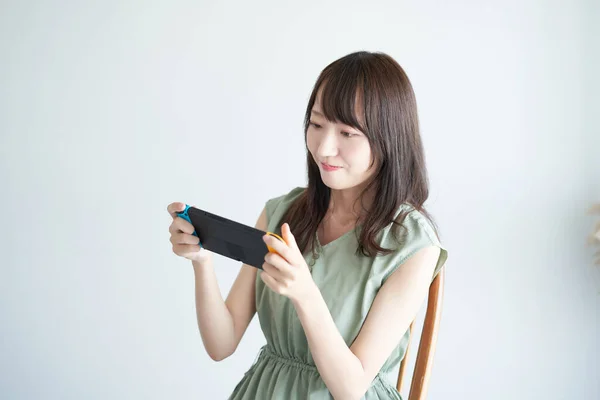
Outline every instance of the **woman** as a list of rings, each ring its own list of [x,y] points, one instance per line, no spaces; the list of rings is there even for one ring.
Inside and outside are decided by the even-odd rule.
[[[308,188],[297,187],[282,195],[268,200],[256,224],[257,229],[278,233],[286,242],[265,235],[264,241],[277,251],[266,256],[262,271],[244,264],[225,302],[220,295],[209,252],[201,248],[190,224],[173,213],[184,209],[183,203],[172,203],[168,208],[173,220],[170,230],[174,253],[192,260],[196,279],[196,305],[199,328],[205,348],[213,360],[221,360],[233,354],[256,311],[268,344],[262,347],[256,360],[233,390],[229,399],[401,399],[391,380],[405,353],[410,326],[427,296],[429,285],[446,261],[447,252],[440,243],[434,224],[423,207],[429,193],[425,161],[419,129],[416,101],[409,79],[395,60],[383,53],[357,52],[335,61],[322,71],[313,89],[305,115],[305,138],[307,150]]]

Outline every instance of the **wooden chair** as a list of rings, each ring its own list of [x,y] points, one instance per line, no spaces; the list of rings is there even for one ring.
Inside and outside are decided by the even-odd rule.
[[[407,400],[422,400],[426,399],[427,391],[432,368],[437,339],[441,317],[443,291],[444,287],[444,266],[438,273],[430,286],[428,297],[426,313],[415,365],[409,395]],[[406,367],[406,362],[409,353],[410,339],[407,345],[406,353],[400,365],[397,383],[396,387],[399,392],[401,390]],[[412,337],[414,321],[410,324],[410,331]]]

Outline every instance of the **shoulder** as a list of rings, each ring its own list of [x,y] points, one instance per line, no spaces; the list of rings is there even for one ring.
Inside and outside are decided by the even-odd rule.
[[[267,203],[273,204],[277,204],[283,202],[292,200],[292,201],[305,191],[307,189],[304,187],[295,187],[284,193],[268,199]]]
[[[416,236],[421,237],[422,236],[425,241],[429,241],[433,245],[440,245],[440,243],[436,228],[431,220],[422,212],[416,209],[412,205],[404,203],[400,206],[397,212],[396,217],[397,217],[401,214],[406,215],[402,221],[401,224],[404,229],[404,234],[409,238],[415,239]]]
[[[295,187],[288,191],[275,197],[269,198],[266,202],[266,207],[268,208],[267,212],[268,214],[269,209],[273,210],[278,207],[284,205],[288,205],[298,198],[306,189],[305,187]]]
[[[383,273],[383,282],[400,266],[422,249],[433,246],[439,248],[440,252],[435,268],[433,278],[444,265],[448,257],[448,252],[445,246],[441,242],[433,222],[422,212],[408,204],[404,204],[399,207],[396,217],[405,215],[400,227],[397,239],[392,233],[392,223],[384,231],[382,246],[396,250],[388,256],[384,263],[385,267]]]
[[[275,197],[270,198],[266,201],[265,206],[266,214],[269,221],[275,216],[276,218],[280,218],[283,214],[289,207],[306,189],[306,187],[294,187],[288,191]]]

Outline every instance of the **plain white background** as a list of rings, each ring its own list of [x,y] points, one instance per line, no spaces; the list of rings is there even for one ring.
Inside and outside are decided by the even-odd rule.
[[[450,253],[442,325],[429,393],[432,399],[600,399],[599,339],[600,275],[584,242],[594,220],[584,212],[600,196],[599,41],[600,10],[596,1],[505,1],[440,2],[277,2],[37,1],[2,1],[0,8],[0,206],[3,212],[0,246],[0,396],[4,399],[225,399],[251,364],[264,340],[255,317],[234,356],[219,363],[212,362],[202,346],[195,319],[193,273],[190,263],[171,254],[166,207],[172,201],[188,202],[253,226],[266,200],[306,183],[302,121],[311,88],[321,69],[334,60],[356,50],[386,51],[406,69],[416,91],[432,187],[430,206]],[[240,268],[238,263],[216,255],[216,270],[224,298]]]

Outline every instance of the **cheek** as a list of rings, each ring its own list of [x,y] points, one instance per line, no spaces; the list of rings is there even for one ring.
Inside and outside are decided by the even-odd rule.
[[[357,172],[367,170],[370,164],[371,158],[371,151],[369,146],[362,143],[350,146],[345,149],[344,154],[344,158],[351,161],[353,169]]]
[[[311,131],[311,129],[310,128],[307,132],[306,139],[306,144],[310,152],[314,154],[315,150],[317,146],[315,138],[315,136]]]

